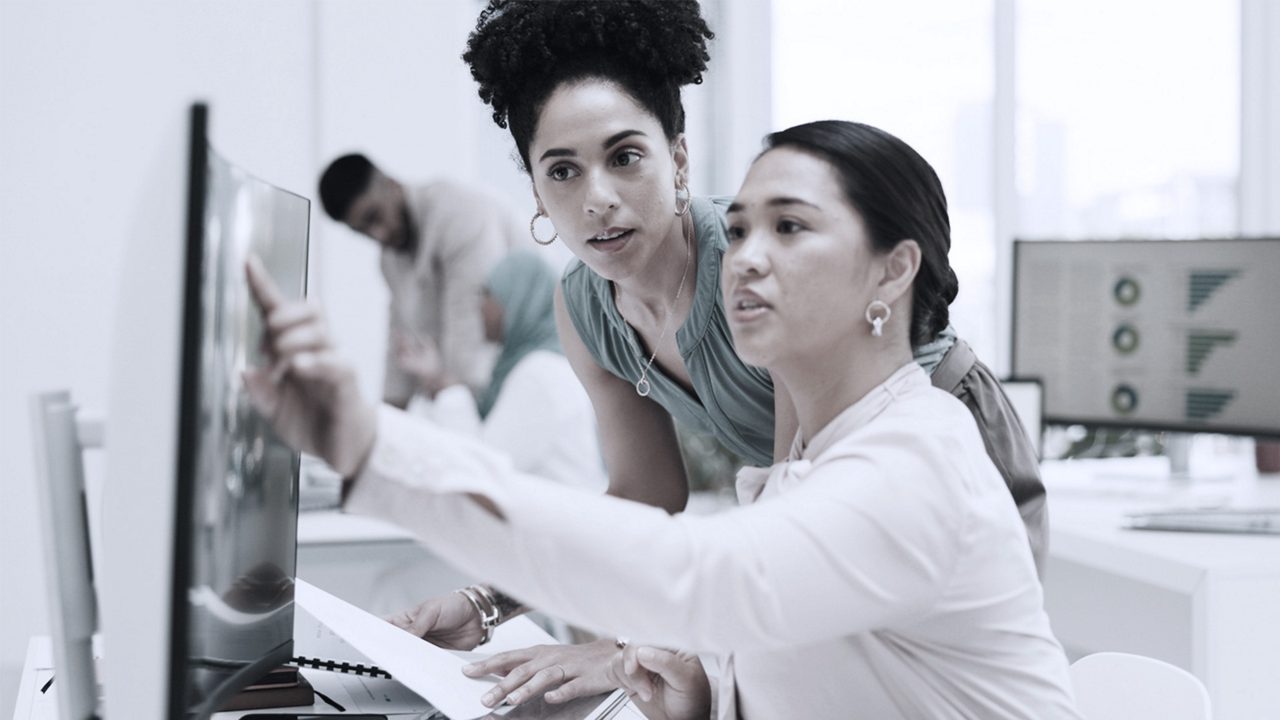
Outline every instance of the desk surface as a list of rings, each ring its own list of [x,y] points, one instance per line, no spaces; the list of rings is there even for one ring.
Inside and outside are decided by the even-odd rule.
[[[297,535],[299,545],[343,544],[377,542],[414,542],[415,538],[413,534],[393,524],[374,518],[348,514],[338,510],[323,510],[299,512]]]
[[[1258,475],[1250,463],[1233,467],[1230,461],[1212,465],[1203,480],[1171,481],[1164,458],[1050,462],[1041,465],[1049,499],[1049,561],[1045,575],[1045,601],[1056,635],[1077,656],[1109,649],[1154,657],[1187,669],[1204,681],[1212,697],[1215,719],[1238,720],[1273,717],[1280,701],[1280,629],[1274,599],[1280,596],[1280,536],[1134,530],[1123,528],[1125,513],[1195,507],[1280,507],[1280,475]]]
[[[1217,507],[1280,507],[1280,476],[1241,472],[1225,474],[1205,480],[1179,481],[1167,479],[1167,464],[1163,458],[1138,458],[1121,460],[1047,462],[1041,465],[1049,499],[1052,554],[1101,566],[1112,565],[1140,571],[1145,563],[1152,572],[1167,574],[1184,570],[1196,576],[1206,571],[1235,575],[1274,575],[1280,572],[1280,536],[1134,530],[1123,527],[1125,513],[1178,508]]]

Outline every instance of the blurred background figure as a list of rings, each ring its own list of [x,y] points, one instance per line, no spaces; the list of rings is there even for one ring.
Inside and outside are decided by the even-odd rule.
[[[521,236],[502,203],[482,191],[443,180],[408,187],[382,172],[363,154],[347,154],[332,161],[321,176],[319,188],[322,205],[329,216],[381,245],[381,271],[391,292],[383,396],[385,402],[405,409],[415,392],[415,379],[398,365],[397,357],[410,347],[429,340],[437,344],[444,369],[476,393],[484,392],[494,352],[485,346],[480,317],[481,289],[485,276]]]
[[[397,359],[400,370],[416,379],[419,392],[434,402],[413,402],[409,409],[444,426],[480,437],[486,444],[509,455],[518,470],[582,488],[604,491],[605,478],[592,405],[561,350],[554,319],[555,273],[545,261],[531,252],[519,251],[507,256],[490,272],[481,293],[480,311],[485,339],[502,345],[486,389],[475,398],[449,370],[440,351],[429,337],[413,339],[402,344]]]

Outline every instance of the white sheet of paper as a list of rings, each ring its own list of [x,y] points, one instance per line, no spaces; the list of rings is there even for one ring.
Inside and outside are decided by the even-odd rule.
[[[468,661],[457,654],[435,646],[298,578],[295,589],[295,602],[365,656],[374,664],[390,673],[395,679],[422,697],[453,720],[465,720],[490,714],[491,710],[480,703],[480,698],[496,682],[469,678],[461,673],[461,669]],[[533,644],[555,640],[543,633],[544,640],[534,640]]]

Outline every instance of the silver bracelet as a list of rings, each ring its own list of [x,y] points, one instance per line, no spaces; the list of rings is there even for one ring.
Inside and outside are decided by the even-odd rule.
[[[495,605],[490,605],[490,610],[486,612],[480,599],[471,587],[459,589],[454,591],[467,599],[479,616],[483,633],[478,645],[483,645],[491,641],[493,628],[498,625],[498,613]]]
[[[500,625],[505,620],[500,606],[491,590],[482,584],[478,584],[467,587],[486,601],[493,610],[495,618],[494,626]]]

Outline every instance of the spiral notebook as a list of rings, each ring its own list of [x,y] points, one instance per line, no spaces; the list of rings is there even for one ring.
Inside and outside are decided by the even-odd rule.
[[[454,720],[505,715],[508,719],[542,717],[601,720],[622,716],[639,718],[624,692],[617,691],[604,698],[585,698],[558,707],[536,703],[491,711],[479,704],[479,698],[497,679],[471,679],[461,673],[461,666],[499,652],[543,644],[554,644],[558,641],[523,616],[504,623],[480,652],[464,652],[439,649],[299,579],[296,589],[295,636],[296,665],[335,672],[312,675],[316,689],[327,693],[323,683],[346,677],[347,695],[380,694],[375,710],[359,710],[391,714],[398,712],[421,712],[428,702],[443,716]]]

